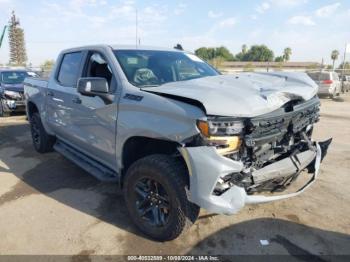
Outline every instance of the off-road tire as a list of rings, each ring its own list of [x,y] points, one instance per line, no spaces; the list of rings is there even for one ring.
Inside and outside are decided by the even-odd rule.
[[[188,172],[184,163],[172,156],[156,154],[158,155],[151,155],[136,161],[128,170],[125,177],[123,185],[123,192],[127,208],[131,219],[142,232],[153,239],[160,241],[168,241],[176,238],[197,220],[200,209],[198,206],[188,201],[186,191],[188,187]],[[135,188],[138,181],[148,178],[158,182],[164,190],[169,198],[170,205],[167,222],[162,226],[157,226],[149,224],[145,219],[140,216],[137,206],[137,193],[135,193]]]
[[[34,147],[37,152],[42,153],[50,152],[53,150],[53,146],[55,142],[55,137],[48,134],[42,124],[42,122],[39,114],[40,113],[34,112],[30,118],[30,128]]]

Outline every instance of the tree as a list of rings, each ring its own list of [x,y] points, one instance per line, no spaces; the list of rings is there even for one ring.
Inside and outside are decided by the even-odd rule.
[[[221,47],[215,48],[215,55],[213,56],[217,57],[221,57],[225,60],[227,61],[231,61],[234,60],[234,56],[232,54],[226,47],[222,46]]]
[[[208,52],[208,48],[204,47],[202,47],[200,48],[196,50],[195,49],[195,53],[196,55],[204,60],[209,61],[211,59],[209,54]]]
[[[208,47],[202,47],[196,50],[195,49],[195,54],[208,62],[216,58],[217,58],[224,61],[233,61],[234,59],[234,57],[226,47],[222,46],[221,47],[211,48],[212,47],[206,48]]]
[[[333,50],[331,54],[331,58],[333,61],[332,68],[334,69],[335,64],[335,60],[337,60],[339,56],[339,51],[337,50]]]
[[[9,32],[10,55],[10,64],[19,65],[25,65],[26,61],[27,61],[27,57],[24,38],[24,31],[23,29],[19,27],[20,23],[15,14],[13,10],[11,18],[9,22],[8,32]]]
[[[288,47],[284,49],[283,54],[283,60],[285,61],[289,61],[290,59],[290,57],[292,53],[292,51],[290,47]]]
[[[40,66],[43,72],[44,71],[51,71],[55,63],[55,61],[53,60],[45,60],[43,64]]]
[[[260,61],[262,62],[273,61],[274,55],[273,51],[269,49],[266,45],[254,45],[244,54],[243,55],[241,61]]]
[[[284,57],[282,56],[278,56],[275,58],[275,62],[284,62]]]
[[[242,54],[245,54],[247,51],[247,46],[248,45],[244,44],[242,46]]]

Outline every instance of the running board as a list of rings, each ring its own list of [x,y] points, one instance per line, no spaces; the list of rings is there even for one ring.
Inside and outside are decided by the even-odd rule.
[[[118,182],[119,178],[118,174],[109,168],[94,160],[84,154],[73,148],[61,141],[57,141],[54,146],[54,149],[68,159],[73,162],[80,167],[99,180],[105,182]]]

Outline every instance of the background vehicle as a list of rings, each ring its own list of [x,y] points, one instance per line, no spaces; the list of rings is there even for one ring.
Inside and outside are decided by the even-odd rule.
[[[142,232],[157,240],[169,240],[175,238],[197,219],[200,207],[214,213],[235,214],[246,204],[267,202],[299,195],[316,179],[321,161],[325,155],[330,140],[320,143],[311,141],[313,125],[319,119],[319,102],[316,85],[305,73],[253,73],[238,75],[222,75],[195,55],[180,50],[168,49],[124,47],[118,46],[114,47],[102,45],[69,49],[60,54],[49,80],[25,79],[25,94],[34,147],[40,154],[54,149],[102,181],[118,182],[123,189],[125,200],[131,219]],[[261,192],[283,192],[303,171],[313,174],[303,176],[307,180],[302,188],[296,192],[281,195],[265,196]]]
[[[342,92],[348,92],[350,89],[350,76],[343,75],[341,78],[342,78],[341,80]]]
[[[336,96],[339,96],[341,91],[341,83],[337,73],[335,72],[322,71],[320,72],[308,72],[309,77],[314,80],[319,87],[318,92],[319,95],[327,95],[332,98]]]
[[[9,69],[0,69],[0,117],[7,116],[12,112],[16,111],[21,112],[25,112],[25,108],[23,82],[25,78],[30,76],[27,71],[23,70]]]

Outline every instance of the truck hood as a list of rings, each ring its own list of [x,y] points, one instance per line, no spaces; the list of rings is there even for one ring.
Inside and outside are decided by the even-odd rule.
[[[185,98],[198,101],[203,105],[208,115],[246,117],[252,117],[271,112],[279,108],[289,101],[298,99],[299,100],[307,101],[316,95],[318,86],[304,73],[292,73],[283,72],[279,73],[244,73],[233,75],[220,75],[184,81],[173,82],[154,87],[142,88],[145,91],[167,96],[174,98]]]
[[[24,91],[24,87],[23,83],[17,84],[6,84],[2,83],[1,85],[1,89],[6,90],[18,92],[22,92]]]

